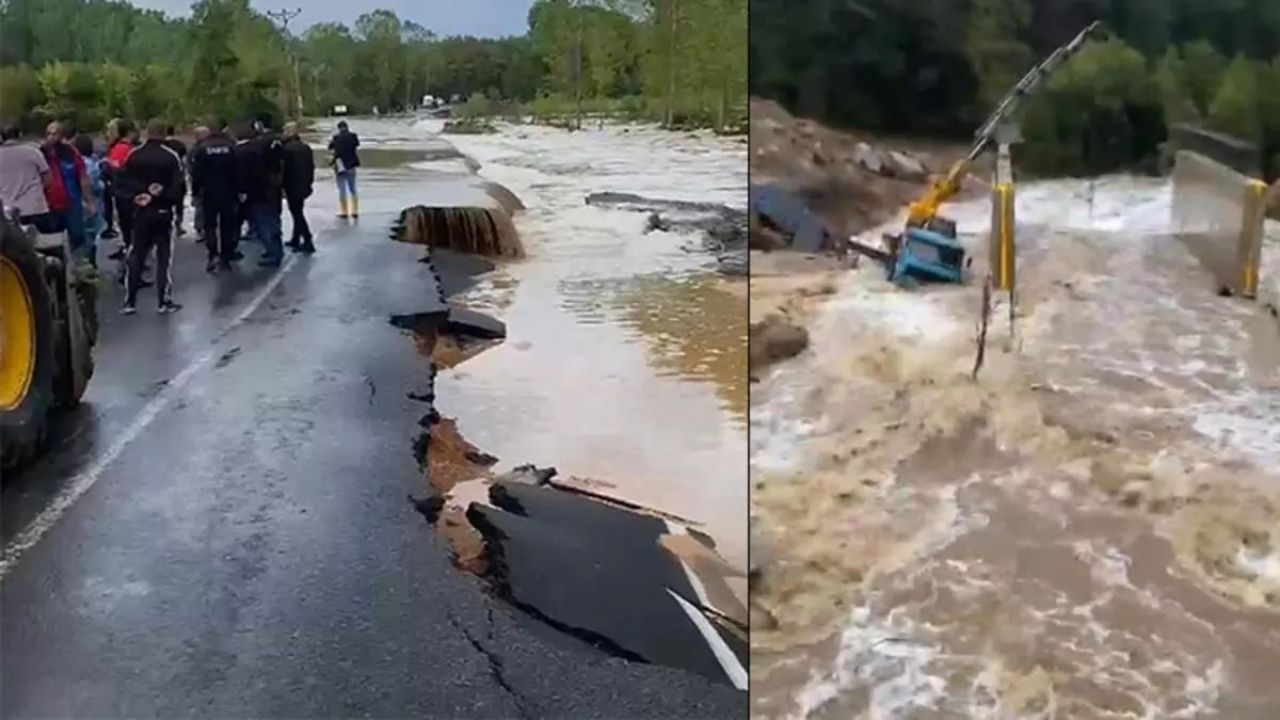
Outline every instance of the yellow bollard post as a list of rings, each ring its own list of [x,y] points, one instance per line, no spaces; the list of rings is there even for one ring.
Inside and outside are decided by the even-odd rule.
[[[995,280],[994,286],[997,291],[1011,292],[1015,286],[1016,260],[1014,241],[1015,217],[1015,191],[1012,183],[999,183],[993,190],[993,205],[990,247],[991,274]]]
[[[1239,250],[1239,257],[1243,275],[1242,296],[1252,299],[1257,297],[1261,259],[1262,241],[1266,210],[1267,186],[1264,182],[1255,179],[1250,181],[1245,191],[1246,195],[1243,210],[1244,215],[1241,231]]]

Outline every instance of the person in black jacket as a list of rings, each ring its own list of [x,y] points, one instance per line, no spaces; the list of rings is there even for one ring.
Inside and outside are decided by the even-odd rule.
[[[274,133],[257,134],[251,125],[243,124],[237,128],[235,153],[239,172],[241,194],[244,199],[252,234],[264,249],[259,264],[263,267],[279,267],[283,259],[283,248],[281,223],[282,203],[283,145]]]
[[[195,191],[193,179],[189,183],[191,194],[194,218],[193,227],[197,243],[204,243],[204,236],[203,207],[199,196]],[[194,156],[200,146],[210,136],[210,129],[204,125],[200,125],[194,128],[195,141],[186,157],[186,167],[189,178],[193,177]]]
[[[206,272],[215,273],[220,269],[229,269],[231,262],[237,259],[237,249],[240,233],[240,173],[235,153],[236,144],[221,130],[222,123],[214,121],[207,135],[191,153],[192,192],[201,204],[200,214],[203,225],[203,234],[207,255]]]
[[[350,131],[347,121],[340,121],[337,126],[338,131],[332,138],[327,148],[333,153],[330,162],[335,171],[339,193],[340,209],[338,218],[359,218],[359,207],[356,180],[357,169],[360,164],[358,150],[360,143],[357,135]]]
[[[299,137],[297,124],[292,122],[285,125],[284,138],[284,192],[292,219],[292,230],[291,239],[286,245],[296,252],[315,253],[312,234],[304,212],[305,200],[312,195],[315,171],[314,154],[310,146]]]
[[[143,145],[132,151],[115,179],[114,189],[117,199],[134,207],[133,240],[130,244],[126,270],[126,302],[122,312],[129,315],[136,313],[137,293],[141,286],[141,275],[147,258],[153,247],[157,254],[156,284],[160,314],[175,312],[181,308],[172,298],[172,256],[174,209],[182,199],[185,191],[182,163],[175,152],[165,144],[166,126],[162,121],[154,120],[147,125],[147,138]]]
[[[178,236],[186,235],[183,225],[185,213],[185,207],[186,185],[185,185],[188,149],[186,144],[177,136],[175,126],[169,125],[166,130],[165,144],[174,150],[183,166],[184,188],[183,198],[175,208],[175,231]]]

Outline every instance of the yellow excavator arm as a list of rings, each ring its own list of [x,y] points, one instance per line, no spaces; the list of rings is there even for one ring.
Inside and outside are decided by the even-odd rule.
[[[998,129],[1022,108],[1026,99],[1041,87],[1050,75],[1081,49],[1088,40],[1101,32],[1100,22],[1093,22],[1076,36],[1071,42],[1059,48],[1031,70],[1010,90],[975,134],[975,141],[968,156],[954,164],[947,173],[934,181],[924,195],[909,205],[907,222],[908,226],[925,226],[938,215],[941,206],[960,192],[963,180],[972,164],[993,142]]]
[[[947,174],[934,180],[924,195],[909,205],[907,219],[908,226],[923,226],[935,217],[943,204],[959,193],[962,181],[971,163],[971,159],[967,158],[953,164]]]

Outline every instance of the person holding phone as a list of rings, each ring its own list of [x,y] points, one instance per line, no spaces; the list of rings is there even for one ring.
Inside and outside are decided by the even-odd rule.
[[[358,218],[359,213],[358,196],[356,182],[356,171],[360,164],[358,153],[359,139],[355,133],[351,132],[347,121],[340,121],[337,126],[338,131],[332,138],[328,148],[333,154],[330,163],[335,170],[339,194],[340,205],[339,218]]]

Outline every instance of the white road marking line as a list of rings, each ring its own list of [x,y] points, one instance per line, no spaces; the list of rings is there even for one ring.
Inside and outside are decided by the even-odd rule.
[[[682,597],[667,587],[668,594],[675,598],[703,636],[715,656],[730,679],[738,689],[747,690],[747,672],[739,660],[715,628],[705,617],[702,610],[695,607]],[[671,554],[685,572],[686,577],[693,589],[697,600],[704,606],[719,611],[711,602],[703,584],[691,567],[680,558]],[[687,535],[687,528],[683,525],[664,520],[669,533],[675,535]]]
[[[687,579],[694,590],[697,601],[702,605],[720,612],[720,608],[715,607],[708,595],[703,584],[689,564],[673,553],[669,554],[679,564],[685,573]],[[664,522],[668,530],[668,534],[675,535],[688,535],[687,528],[683,525],[666,520]]]
[[[702,612],[669,588],[665,589],[682,609],[702,635],[726,674],[737,689],[742,690],[748,690],[748,676],[744,667],[718,632],[705,617]]]
[[[291,255],[277,272],[233,321],[214,338],[213,347],[195,359],[146,404],[130,424],[118,435],[113,443],[89,466],[72,478],[41,513],[9,543],[4,546],[0,561],[0,581],[17,565],[25,552],[33,548],[54,525],[98,480],[103,472],[180,393],[196,374],[210,364],[220,353],[218,343],[256,311],[276,288],[293,265],[297,256]]]

